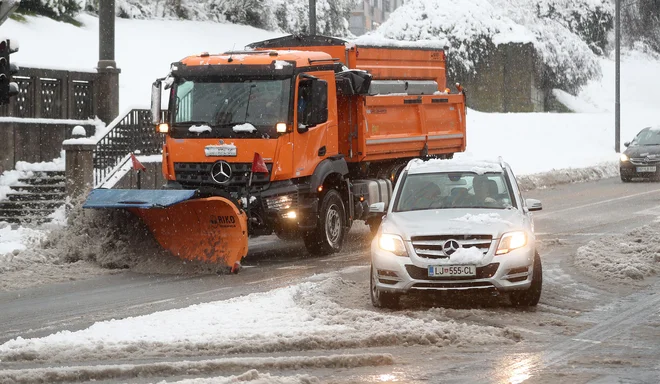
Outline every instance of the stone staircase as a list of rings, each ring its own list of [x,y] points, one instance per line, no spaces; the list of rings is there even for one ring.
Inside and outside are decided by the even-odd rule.
[[[18,180],[21,185],[11,186],[12,192],[7,194],[7,199],[0,202],[0,221],[23,224],[30,223],[39,224],[53,220],[49,216],[59,207],[65,204],[66,197],[65,190],[65,171],[33,171],[31,176],[22,178]]]

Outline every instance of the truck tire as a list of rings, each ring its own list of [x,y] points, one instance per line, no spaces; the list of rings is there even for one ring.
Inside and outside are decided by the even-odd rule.
[[[514,291],[510,293],[510,301],[514,307],[535,307],[539,302],[542,290],[542,266],[539,254],[536,252],[535,254],[533,272],[531,285],[528,289],[520,291]]]
[[[345,235],[344,223],[346,222],[346,217],[345,208],[340,195],[336,190],[329,190],[322,198],[319,210],[319,216],[316,229],[315,229],[304,234],[303,239],[308,252],[313,255],[319,256],[331,254],[337,252],[341,249]]]

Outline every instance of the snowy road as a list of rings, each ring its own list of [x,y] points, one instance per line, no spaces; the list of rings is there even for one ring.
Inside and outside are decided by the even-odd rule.
[[[301,383],[306,382],[380,382],[433,383],[439,382],[550,383],[559,381],[575,383],[660,382],[660,281],[653,278],[630,282],[599,279],[577,268],[574,262],[578,248],[604,236],[627,233],[660,217],[660,183],[623,184],[614,178],[597,182],[569,185],[526,193],[526,197],[542,199],[545,209],[535,215],[536,230],[543,242],[541,253],[544,260],[544,292],[538,309],[529,311],[511,309],[504,298],[445,297],[438,301],[428,298],[407,299],[401,312],[374,311],[368,299],[368,230],[364,227],[353,229],[344,253],[325,258],[303,258],[302,244],[258,241],[239,275],[177,277],[123,272],[75,282],[45,286],[0,294],[0,382],[51,382],[86,381],[147,383],[245,374],[255,382]],[[13,350],[1,349],[10,339],[43,337],[61,330],[85,330],[97,321],[135,316],[258,293],[239,305],[261,307],[268,305],[259,294],[308,280],[309,284],[291,296],[317,312],[315,316],[324,324],[349,325],[352,327],[327,331],[324,338],[315,333],[285,335],[288,341],[272,344],[258,339],[250,345],[243,334],[215,336],[218,341],[205,344],[194,340],[179,344],[151,342],[112,346],[77,352],[61,341],[44,339],[42,344],[19,340]],[[235,317],[237,322],[258,322],[258,318]],[[149,325],[149,316],[140,321]],[[140,327],[139,321],[129,327]]]

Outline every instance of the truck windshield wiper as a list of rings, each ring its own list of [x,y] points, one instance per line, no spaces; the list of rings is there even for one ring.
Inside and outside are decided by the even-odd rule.
[[[174,125],[186,126],[201,125],[207,125],[210,127],[217,126],[217,124],[214,124],[207,121],[200,121],[202,120],[196,121],[194,121],[190,120],[192,121],[175,122]]]

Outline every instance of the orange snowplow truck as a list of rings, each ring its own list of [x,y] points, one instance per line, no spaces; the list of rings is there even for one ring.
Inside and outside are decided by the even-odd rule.
[[[195,55],[172,64],[170,75],[154,83],[152,98],[153,123],[164,136],[162,171],[168,181],[162,190],[93,190],[86,204],[87,208],[128,208],[142,218],[162,246],[181,258],[223,263],[234,269],[247,253],[249,237],[276,234],[282,238],[302,237],[310,254],[329,254],[340,250],[346,233],[354,221],[362,220],[376,230],[392,195],[392,187],[403,167],[412,158],[449,158],[466,148],[466,115],[465,96],[461,87],[453,93],[446,89],[445,54],[443,49],[358,46],[343,40],[321,36],[287,36],[251,44],[246,51]],[[169,91],[168,119],[161,121],[161,96],[163,88]]]

